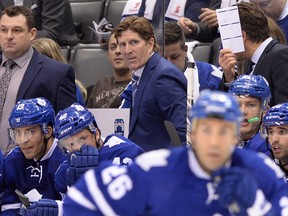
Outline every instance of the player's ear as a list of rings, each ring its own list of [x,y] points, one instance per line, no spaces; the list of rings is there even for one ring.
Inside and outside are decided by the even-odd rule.
[[[44,135],[46,139],[48,139],[52,136],[53,132],[53,128],[50,126],[48,126],[47,129],[47,133]]]

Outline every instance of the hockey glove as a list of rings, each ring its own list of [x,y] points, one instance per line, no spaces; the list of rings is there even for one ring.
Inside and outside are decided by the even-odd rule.
[[[27,208],[23,207],[20,208],[20,214],[24,216],[58,216],[58,206],[55,200],[47,199],[41,199],[37,202],[35,202],[28,207]]]
[[[72,186],[85,172],[91,168],[97,167],[99,164],[99,152],[97,148],[92,146],[87,145],[83,145],[80,150],[75,152],[70,155],[69,159],[69,163],[70,167],[67,169],[66,174],[67,186]]]
[[[266,201],[265,197],[261,189],[259,189],[257,183],[253,177],[246,170],[239,168],[232,167],[234,168],[224,168],[217,171],[213,174],[213,179],[216,184],[216,193],[218,196],[218,200],[221,205],[229,210],[231,214],[240,215],[265,215],[269,211],[271,207],[270,203]]]

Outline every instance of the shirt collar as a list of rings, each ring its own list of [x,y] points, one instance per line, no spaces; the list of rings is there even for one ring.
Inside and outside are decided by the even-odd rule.
[[[269,43],[273,40],[272,37],[267,38],[263,43],[262,41],[262,43],[256,50],[252,56],[251,61],[256,64],[257,64],[258,61],[260,57]]]
[[[21,69],[30,58],[31,60],[32,54],[33,56],[33,51],[34,51],[32,47],[30,47],[28,51],[16,59],[12,59]],[[3,65],[8,59],[4,54],[3,52],[2,54],[2,58],[1,67],[3,67]]]
[[[147,63],[146,61],[146,64],[145,64],[140,68],[132,72],[135,74],[135,75],[140,77],[141,79],[142,74]],[[152,52],[152,54],[150,56],[151,59],[151,56],[156,52]]]
[[[279,18],[277,19],[278,21],[284,19],[287,15],[288,17],[288,1],[286,1],[285,6],[284,5],[283,11]]]

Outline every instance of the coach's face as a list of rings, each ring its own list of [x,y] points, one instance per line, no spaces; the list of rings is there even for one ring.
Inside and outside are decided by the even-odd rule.
[[[129,68],[134,71],[140,68],[146,64],[150,58],[151,55],[153,51],[154,44],[155,42],[153,38],[151,38],[147,41],[141,38],[139,34],[135,32],[130,30],[128,30],[121,32],[121,35],[117,38],[120,49],[121,52]]]
[[[0,42],[1,48],[5,56],[9,59],[13,60],[19,57],[29,50],[28,49],[32,46],[32,40],[35,38],[37,31],[34,27],[30,31],[28,28],[25,16],[21,15],[18,15],[13,17],[9,17],[7,14],[3,15],[0,21]]]

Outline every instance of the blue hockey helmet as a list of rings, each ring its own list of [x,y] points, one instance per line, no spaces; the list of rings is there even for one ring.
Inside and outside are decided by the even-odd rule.
[[[263,119],[263,125],[265,128],[271,126],[284,125],[288,125],[288,103],[283,103],[274,106],[270,108],[266,114]]]
[[[14,128],[33,125],[37,125],[38,124],[43,126],[44,124],[46,125],[49,123],[54,124],[55,112],[51,103],[47,99],[40,97],[36,98],[30,99],[23,99],[17,102],[12,111],[9,118],[9,122],[11,127]],[[46,133],[46,130],[44,129],[43,133]]]
[[[191,123],[195,117],[197,119],[213,117],[219,118],[225,120],[225,121],[234,122],[237,124],[237,129],[239,129],[243,116],[239,106],[238,102],[232,94],[220,91],[216,91],[204,90],[200,93],[199,97],[191,109],[191,113],[190,117]]]
[[[73,103],[71,106],[63,110],[59,111],[55,118],[54,133],[55,137],[59,140],[67,136],[72,136],[77,133],[86,128],[89,128],[92,133],[96,134],[96,128],[98,128],[96,121],[94,116],[89,110],[78,103]]]
[[[261,100],[262,102],[263,108],[265,108],[269,104],[271,96],[271,92],[267,81],[263,76],[259,75],[241,75],[233,82],[229,89],[229,92],[233,93],[234,95],[249,96],[257,98]]]

